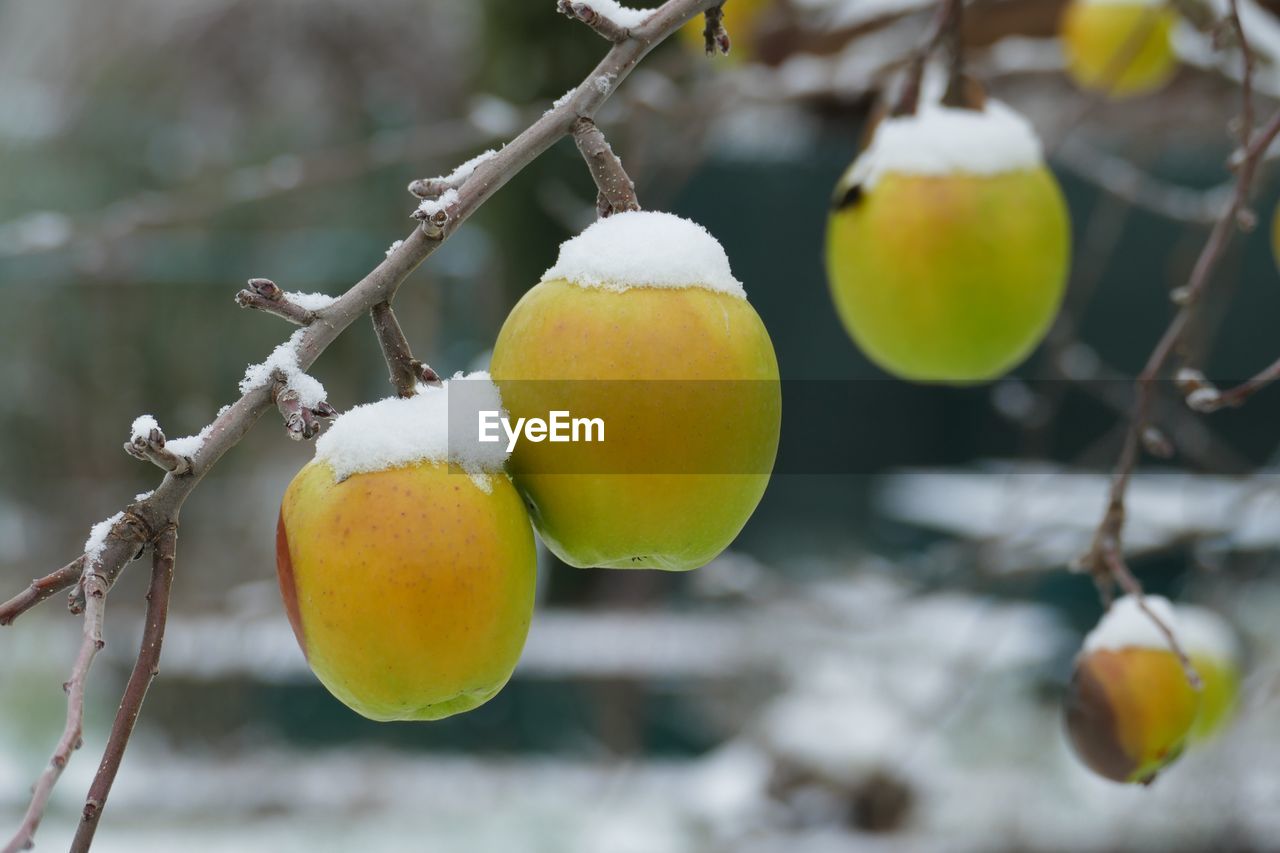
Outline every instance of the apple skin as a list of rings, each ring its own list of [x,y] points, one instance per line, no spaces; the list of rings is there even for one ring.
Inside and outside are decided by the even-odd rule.
[[[1022,361],[1044,337],[1061,303],[1069,268],[1070,222],[1061,192],[1053,176],[1044,167],[992,175],[911,175],[888,172],[869,189],[840,191],[828,223],[827,260],[829,286],[840,317],[848,333],[870,359],[887,372],[911,381],[963,384],[994,380]]]
[[[1202,681],[1199,713],[1190,733],[1192,741],[1204,741],[1219,733],[1233,718],[1239,693],[1240,675],[1234,662],[1192,652],[1189,657]]]
[[[280,586],[290,623],[313,671],[334,696],[359,714],[378,721],[438,719],[472,709],[493,697],[507,683],[523,648],[533,611],[536,561],[532,529],[519,496],[504,474],[487,475],[493,491],[485,493],[465,474],[432,462],[370,473],[359,473],[335,484],[331,467],[314,461],[301,469],[284,494],[277,531],[277,564]]]
[[[1200,695],[1192,688],[1177,657],[1170,650],[1128,646],[1121,649],[1098,649],[1081,656],[1077,661],[1065,706],[1066,733],[1076,754],[1093,772],[1115,782],[1146,784],[1181,755],[1200,710]]]
[[[1177,21],[1177,14],[1173,9],[1139,3],[1092,3],[1075,0],[1064,9],[1060,29],[1069,76],[1082,88],[1104,92],[1115,99],[1150,93],[1164,86],[1174,75],[1178,64],[1171,44],[1171,32]]]
[[[734,540],[753,512],[768,485],[780,435],[781,401],[778,367],[768,332],[746,299],[701,287],[671,288],[635,287],[620,291],[580,286],[554,279],[534,286],[515,306],[498,336],[490,369],[511,417],[547,417],[549,410],[567,410],[574,416],[599,417],[605,422],[605,442],[564,444],[518,442],[508,465],[543,541],[561,560],[576,567],[694,569],[710,561]]]

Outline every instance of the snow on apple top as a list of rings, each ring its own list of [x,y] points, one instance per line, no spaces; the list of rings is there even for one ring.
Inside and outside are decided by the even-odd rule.
[[[854,162],[841,181],[842,186],[861,186],[869,190],[887,173],[930,176],[952,174],[993,175],[1036,168],[1044,164],[1041,144],[1031,124],[1020,114],[998,101],[988,100],[982,110],[947,107],[923,97],[915,115],[885,118],[876,129],[868,146]]]
[[[329,464],[338,483],[357,473],[380,471],[426,461],[457,464],[484,488],[480,475],[500,472],[508,455],[503,443],[479,443],[475,428],[479,411],[502,411],[500,393],[486,372],[459,373],[439,386],[420,385],[414,396],[407,398],[389,398],[353,408],[338,417],[316,443],[315,461]]]
[[[676,288],[698,287],[746,298],[744,287],[732,274],[727,256],[721,244],[703,227],[691,221],[669,213],[648,211],[627,211],[599,220],[561,245],[557,263],[543,274],[542,281],[561,279],[580,286],[622,291],[637,287]]]
[[[1170,649],[1168,640],[1148,614],[1142,610],[1135,597],[1126,595],[1115,600],[1094,629],[1086,636],[1083,648],[1086,653],[1101,650],[1117,650],[1134,647],[1139,648]],[[1172,604],[1163,596],[1145,595],[1146,606],[1161,619],[1165,624],[1178,635],[1178,621]]]

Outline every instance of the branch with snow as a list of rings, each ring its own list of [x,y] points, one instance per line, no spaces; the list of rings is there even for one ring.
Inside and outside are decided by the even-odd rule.
[[[414,215],[423,223],[395,245],[372,271],[335,299],[278,293],[265,283],[249,288],[248,304],[266,310],[292,304],[276,313],[298,323],[303,311],[322,312],[324,322],[308,322],[261,363],[249,366],[239,388],[241,395],[194,436],[164,442],[163,449],[185,459],[184,464],[169,470],[154,492],[140,496],[123,511],[93,528],[83,555],[0,606],[0,625],[4,625],[60,590],[72,588],[71,609],[84,613],[85,639],[69,680],[68,723],[49,769],[41,777],[21,826],[2,853],[29,847],[54,784],[78,741],[83,712],[83,686],[90,662],[100,646],[104,597],[125,565],[150,544],[156,554],[156,571],[172,572],[171,544],[168,539],[184,501],[212,468],[273,405],[281,410],[291,437],[306,437],[317,432],[316,421],[336,414],[324,399],[324,388],[305,372],[323,351],[358,318],[391,301],[406,278],[509,179],[574,130],[579,119],[592,117],[634,68],[659,43],[715,4],[715,0],[670,0],[651,10],[626,10],[610,0],[596,0],[590,16],[599,32],[601,11],[607,12],[609,24],[626,30],[587,79],[499,151],[481,156],[436,197],[426,199]],[[167,606],[167,591],[156,600],[147,625],[154,651],[145,643],[139,657],[140,675],[130,679],[85,815],[74,849],[87,850],[142,700],[143,686],[159,652],[159,636]],[[154,440],[147,422],[143,455],[159,454],[159,439]],[[573,13],[582,20],[586,8]]]
[[[271,280],[262,278],[255,278],[249,280],[246,288],[236,294],[235,301],[239,306],[265,311],[299,325],[305,326],[313,322],[318,312],[332,303],[332,298],[321,294],[305,294],[287,293]]]
[[[124,445],[125,451],[137,459],[151,462],[166,471],[178,476],[189,474],[192,467],[190,457],[176,453],[166,446],[166,438],[155,419],[150,415],[141,415],[133,422],[130,439]]]
[[[577,2],[577,0],[558,0],[557,7],[562,14],[580,21],[592,28],[597,34],[615,44],[624,41],[630,37],[630,30],[643,24],[652,10],[638,10],[622,6],[614,0],[591,0],[591,2]]]

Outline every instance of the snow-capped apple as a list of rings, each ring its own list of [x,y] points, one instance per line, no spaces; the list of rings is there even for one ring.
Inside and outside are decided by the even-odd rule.
[[[875,130],[868,145],[838,182],[827,231],[827,273],[832,296],[845,329],[869,358],[886,371],[906,380],[968,384],[996,378],[1021,362],[1044,336],[1059,307],[1069,267],[1070,225],[1058,183],[1044,165],[1039,140],[1026,120],[1003,104],[989,100],[982,109],[951,108],[924,99],[915,114],[885,118]]]
[[[1171,33],[1177,22],[1177,14],[1167,0],[1073,0],[1065,8],[1061,19],[1060,30],[1069,75],[1082,88],[1104,92],[1114,98],[1150,93],[1166,84],[1176,71],[1176,59],[1171,42]]]
[[[558,261],[516,305],[502,327],[493,352],[491,371],[512,418],[545,418],[554,410],[601,421],[601,441],[518,441],[509,466],[516,485],[526,498],[535,526],[550,549],[565,562],[580,567],[694,569],[711,560],[733,540],[754,511],[769,481],[779,437],[781,401],[778,367],[768,332],[732,273],[722,247],[704,228],[671,214],[641,211],[618,214],[597,222],[561,246]]]
[[[358,713],[375,720],[434,720],[474,708],[493,697],[508,680],[520,655],[531,620],[535,580],[535,546],[527,511],[502,467],[505,455],[499,446],[469,445],[448,435],[450,401],[459,385],[468,387],[467,401],[487,400],[500,409],[496,390],[483,374],[452,380],[440,388],[422,387],[413,398],[394,398],[356,408],[341,416],[317,443],[316,456],[290,483],[282,503],[277,530],[277,569],[288,618],[312,670],[333,695]]]
[[[1200,710],[1200,697],[1163,634],[1132,596],[1116,600],[1095,629],[1087,636],[1076,662],[1065,705],[1065,717],[1067,736],[1078,758],[1095,773],[1115,782],[1146,784],[1182,754]],[[1146,596],[1146,602],[1176,634],[1179,626],[1171,603],[1157,596]]]
[[[1220,732],[1230,721],[1234,714],[1239,695],[1241,656],[1240,646],[1235,631],[1225,619],[1207,608],[1189,605],[1178,605],[1176,609],[1178,624],[1178,637],[1202,682],[1199,712],[1190,734],[1193,741],[1205,740]]]

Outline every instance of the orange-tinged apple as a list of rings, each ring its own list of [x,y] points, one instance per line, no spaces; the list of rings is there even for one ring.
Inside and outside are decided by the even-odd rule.
[[[535,548],[528,514],[510,481],[502,472],[463,472],[450,460],[423,459],[376,470],[349,472],[351,456],[318,454],[291,482],[283,498],[277,530],[277,563],[280,586],[291,625],[313,671],[330,692],[355,711],[374,720],[434,720],[474,708],[493,697],[508,680],[520,656],[531,620],[535,581]],[[385,464],[387,444],[383,444],[374,463]],[[343,433],[341,417],[326,438]],[[372,405],[413,405],[411,401],[394,400]],[[413,447],[413,436],[405,436],[404,445]]]

